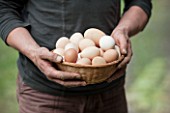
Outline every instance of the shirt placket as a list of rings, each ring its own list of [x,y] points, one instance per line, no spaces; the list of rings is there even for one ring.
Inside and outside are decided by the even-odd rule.
[[[62,35],[65,36],[66,35],[65,28],[66,24],[65,26],[65,0],[62,0]]]

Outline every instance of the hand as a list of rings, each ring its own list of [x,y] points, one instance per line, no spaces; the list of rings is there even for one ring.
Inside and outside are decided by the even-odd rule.
[[[106,81],[110,82],[118,78],[124,74],[126,69],[127,64],[129,63],[132,57],[132,51],[131,44],[128,34],[125,30],[118,29],[118,30],[116,29],[112,32],[111,36],[115,39],[116,44],[120,47],[120,50],[121,54],[125,56],[123,60],[123,61],[120,62],[118,66],[116,71],[113,76],[112,76]]]
[[[36,49],[33,56],[34,56],[32,60],[36,66],[40,69],[40,71],[46,75],[48,79],[54,82],[58,83],[67,87],[86,86],[86,82],[82,80],[81,81],[81,77],[80,74],[76,73],[66,72],[60,71],[53,67],[52,62],[62,62],[62,57],[56,54],[57,53],[50,52],[47,48],[43,47],[39,47],[41,48]]]
[[[121,29],[116,29],[112,32],[111,36],[115,39],[115,43],[120,47],[120,50],[121,54],[125,56],[125,58],[123,60],[118,66],[119,70],[121,67],[124,67],[129,63],[131,59],[133,54],[132,52],[131,43],[127,32],[125,31],[127,30]]]

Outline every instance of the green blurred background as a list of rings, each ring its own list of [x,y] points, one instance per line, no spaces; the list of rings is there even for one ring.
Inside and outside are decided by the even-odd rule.
[[[170,0],[153,0],[153,9],[152,16],[145,30],[136,36],[132,37],[132,45],[134,53],[132,61],[129,65],[126,80],[126,86],[127,97],[129,109],[129,113],[170,113],[170,109],[169,107],[170,103],[169,98],[170,100],[170,81],[169,83],[170,77],[169,75],[170,71],[170,61],[168,60],[170,57],[170,47],[168,43],[170,43],[170,36],[169,38],[170,30],[170,15],[168,9],[170,6]],[[8,47],[0,40],[0,113],[18,113],[18,108],[16,98],[16,91],[15,93],[16,85],[15,81],[17,76],[16,60],[18,55],[15,50]]]

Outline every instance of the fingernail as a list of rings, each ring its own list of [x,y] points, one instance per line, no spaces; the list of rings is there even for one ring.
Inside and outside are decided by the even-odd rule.
[[[63,58],[63,57],[58,55],[56,59],[57,64],[58,63],[62,62]]]

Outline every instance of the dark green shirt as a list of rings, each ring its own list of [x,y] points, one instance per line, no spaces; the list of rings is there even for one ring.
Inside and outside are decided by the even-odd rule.
[[[120,0],[26,0],[0,0],[0,34],[1,38],[5,41],[10,31],[17,27],[23,27],[27,28],[34,39],[40,46],[46,47],[50,50],[55,49],[55,44],[58,39],[63,36],[70,37],[74,32],[79,32],[83,33],[87,29],[92,27],[100,29],[106,33],[106,34],[110,35],[111,33],[118,23],[120,19]],[[107,83],[105,82],[97,84],[85,86],[86,87],[67,88],[63,86],[48,80],[44,74],[40,72],[38,68],[25,56],[23,54],[19,53],[18,65],[19,71],[24,82],[33,88],[41,91],[56,95],[75,94],[89,94],[101,92],[107,90],[116,84],[116,80],[111,83]],[[151,0],[125,0],[125,6],[124,11],[128,10],[131,6],[135,5],[141,7],[147,14],[149,17],[151,14]]]

